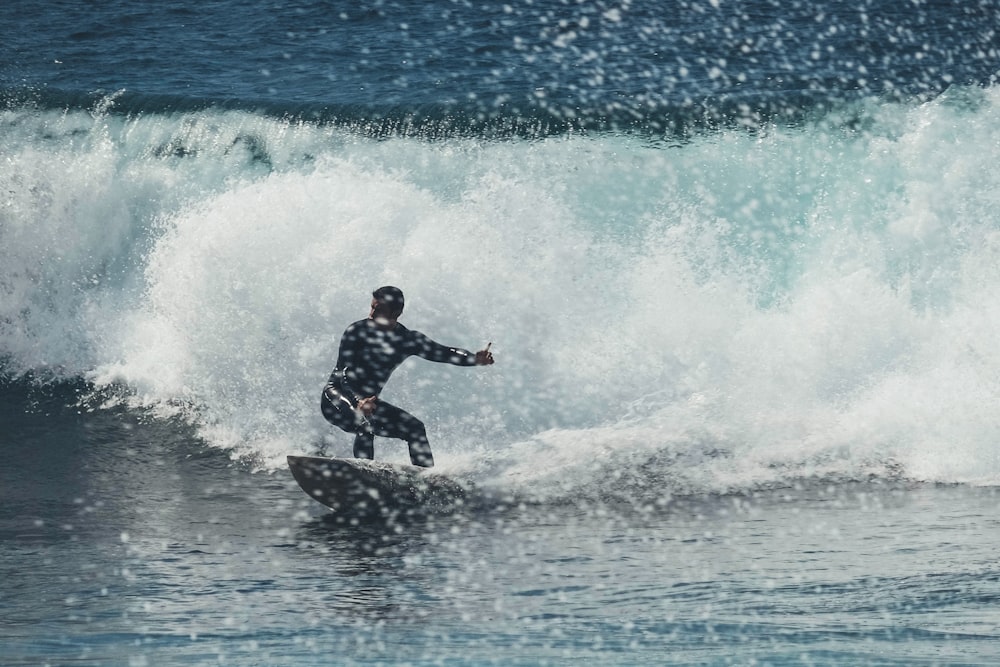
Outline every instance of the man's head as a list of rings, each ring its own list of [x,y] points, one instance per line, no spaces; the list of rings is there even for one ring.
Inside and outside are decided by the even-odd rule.
[[[404,306],[404,299],[402,291],[398,288],[393,286],[384,286],[375,290],[372,295],[373,299],[371,305],[373,318],[382,318],[395,320],[402,314]]]

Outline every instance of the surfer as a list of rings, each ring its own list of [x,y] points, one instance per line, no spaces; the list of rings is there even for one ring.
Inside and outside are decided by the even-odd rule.
[[[409,356],[417,356],[431,361],[463,366],[490,365],[495,363],[489,345],[475,353],[463,349],[443,346],[417,331],[410,330],[398,322],[404,307],[403,292],[397,287],[383,286],[373,292],[369,317],[350,324],[342,335],[337,363],[322,393],[321,410],[326,420],[344,431],[355,434],[353,453],[356,458],[374,459],[374,435],[406,440],[408,444],[410,459],[415,466],[433,467],[433,459],[424,424],[411,414],[378,398],[393,371]]]

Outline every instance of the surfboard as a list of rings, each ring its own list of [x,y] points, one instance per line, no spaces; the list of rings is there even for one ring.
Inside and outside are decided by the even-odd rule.
[[[301,488],[312,498],[338,513],[357,515],[386,515],[401,511],[429,509],[434,510],[453,509],[465,503],[466,489],[459,483],[445,476],[424,468],[363,459],[331,458],[288,455],[287,461],[293,476]]]

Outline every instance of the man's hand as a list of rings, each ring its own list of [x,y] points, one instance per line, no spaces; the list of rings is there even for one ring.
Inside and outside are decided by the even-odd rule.
[[[476,365],[492,365],[494,362],[493,356],[490,349],[492,342],[487,344],[485,349],[477,352],[475,356],[475,361]]]
[[[358,410],[366,417],[368,417],[372,415],[376,409],[377,405],[377,397],[371,396],[372,397],[363,398],[358,401],[356,408]]]

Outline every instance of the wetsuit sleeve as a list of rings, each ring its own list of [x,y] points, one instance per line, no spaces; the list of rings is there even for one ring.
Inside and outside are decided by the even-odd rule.
[[[412,354],[433,362],[446,363],[462,366],[474,366],[476,362],[475,353],[461,348],[449,347],[436,342],[419,332],[412,331]]]

